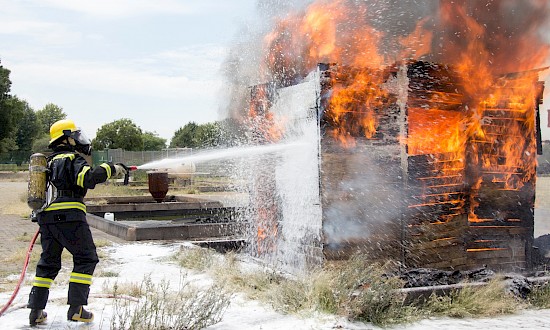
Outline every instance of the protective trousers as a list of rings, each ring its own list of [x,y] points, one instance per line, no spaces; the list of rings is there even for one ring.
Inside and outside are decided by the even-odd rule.
[[[88,295],[93,273],[99,260],[96,252],[96,248],[88,224],[84,221],[75,221],[73,222],[65,222],[46,224],[41,224],[40,226],[42,253],[36,269],[36,274],[29,298],[28,308],[37,309],[44,309],[47,303],[50,287],[61,268],[61,256],[64,247],[73,255],[73,271],[69,280],[68,301],[68,305],[87,305]]]

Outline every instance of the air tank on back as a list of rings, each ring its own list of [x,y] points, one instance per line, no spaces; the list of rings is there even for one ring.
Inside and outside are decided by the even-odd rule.
[[[41,209],[46,203],[46,181],[47,163],[46,156],[40,153],[36,153],[30,156],[29,165],[29,173],[28,190],[27,203],[30,208],[34,211]]]

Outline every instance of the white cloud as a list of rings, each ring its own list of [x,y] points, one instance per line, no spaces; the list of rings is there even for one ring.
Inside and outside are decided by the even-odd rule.
[[[198,79],[192,80],[183,75],[173,76],[167,76],[133,67],[122,66],[115,66],[109,63],[77,61],[65,62],[59,63],[34,63],[28,62],[8,65],[17,75],[17,79],[35,84],[46,84],[60,87],[61,90],[70,90],[75,88],[92,92],[106,92],[116,94],[151,96],[169,99],[194,96],[199,97],[208,97],[210,93],[209,88],[220,83],[216,80]]]
[[[207,44],[205,45],[197,45],[162,51],[151,55],[149,58],[139,60],[143,66],[154,68],[167,75],[172,76],[175,74],[181,74],[191,79],[218,79],[219,75],[220,66],[226,56],[227,48],[219,45]]]
[[[22,18],[13,18],[8,15],[4,15],[0,14],[0,35],[11,36],[19,36],[19,40],[14,40],[13,44],[7,45],[12,47],[24,43],[20,40],[24,40],[27,42],[26,46],[28,46],[29,39],[20,39],[23,38],[31,38],[33,45],[39,44],[51,46],[60,45],[74,44],[82,39],[82,34],[77,31],[71,30],[68,26],[61,24],[42,20]]]
[[[153,1],[149,0],[67,0],[35,0],[37,3],[58,9],[67,10],[97,17],[110,18],[115,18],[155,13],[166,14],[183,14],[193,12],[193,6],[191,1],[163,0],[157,0]]]
[[[39,31],[47,30],[52,28],[56,25],[52,23],[32,20],[11,20],[5,16],[0,23],[0,34],[26,34],[28,35],[33,34]]]

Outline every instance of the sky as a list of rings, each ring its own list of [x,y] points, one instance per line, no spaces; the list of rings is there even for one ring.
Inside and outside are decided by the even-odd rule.
[[[157,133],[160,137],[170,140],[176,130],[191,121],[200,124],[223,119],[220,113],[222,80],[221,67],[232,40],[236,38],[239,28],[246,24],[255,11],[256,0],[203,0],[199,1],[183,0],[93,0],[0,0],[0,60],[2,65],[11,71],[11,94],[27,101],[33,109],[39,110],[49,103],[57,104],[91,138],[95,137],[98,128],[107,123],[123,118],[129,118],[144,131]]]
[[[0,0],[0,61],[3,66],[11,70],[12,94],[27,101],[33,109],[39,110],[49,103],[57,104],[90,138],[94,138],[98,129],[103,125],[122,118],[129,118],[144,131],[155,133],[169,141],[176,130],[190,122],[201,124],[225,118],[222,65],[232,44],[239,38],[239,31],[257,17],[257,0],[200,0],[115,0]],[[545,103],[541,107],[542,139],[550,139],[547,111],[550,107],[550,82],[546,75]]]

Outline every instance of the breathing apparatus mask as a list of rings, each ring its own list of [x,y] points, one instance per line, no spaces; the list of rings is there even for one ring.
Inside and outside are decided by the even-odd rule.
[[[50,142],[49,147],[52,148],[61,143],[66,141],[69,145],[73,146],[75,150],[85,155],[91,155],[92,150],[90,141],[84,133],[75,125],[74,121],[67,119],[63,119],[54,123],[50,128]]]
[[[91,143],[88,137],[79,129],[76,130],[71,132],[72,131],[67,131],[69,137],[73,139],[75,142],[75,150],[85,155],[91,155],[92,151]],[[66,132],[65,130],[64,133]]]

